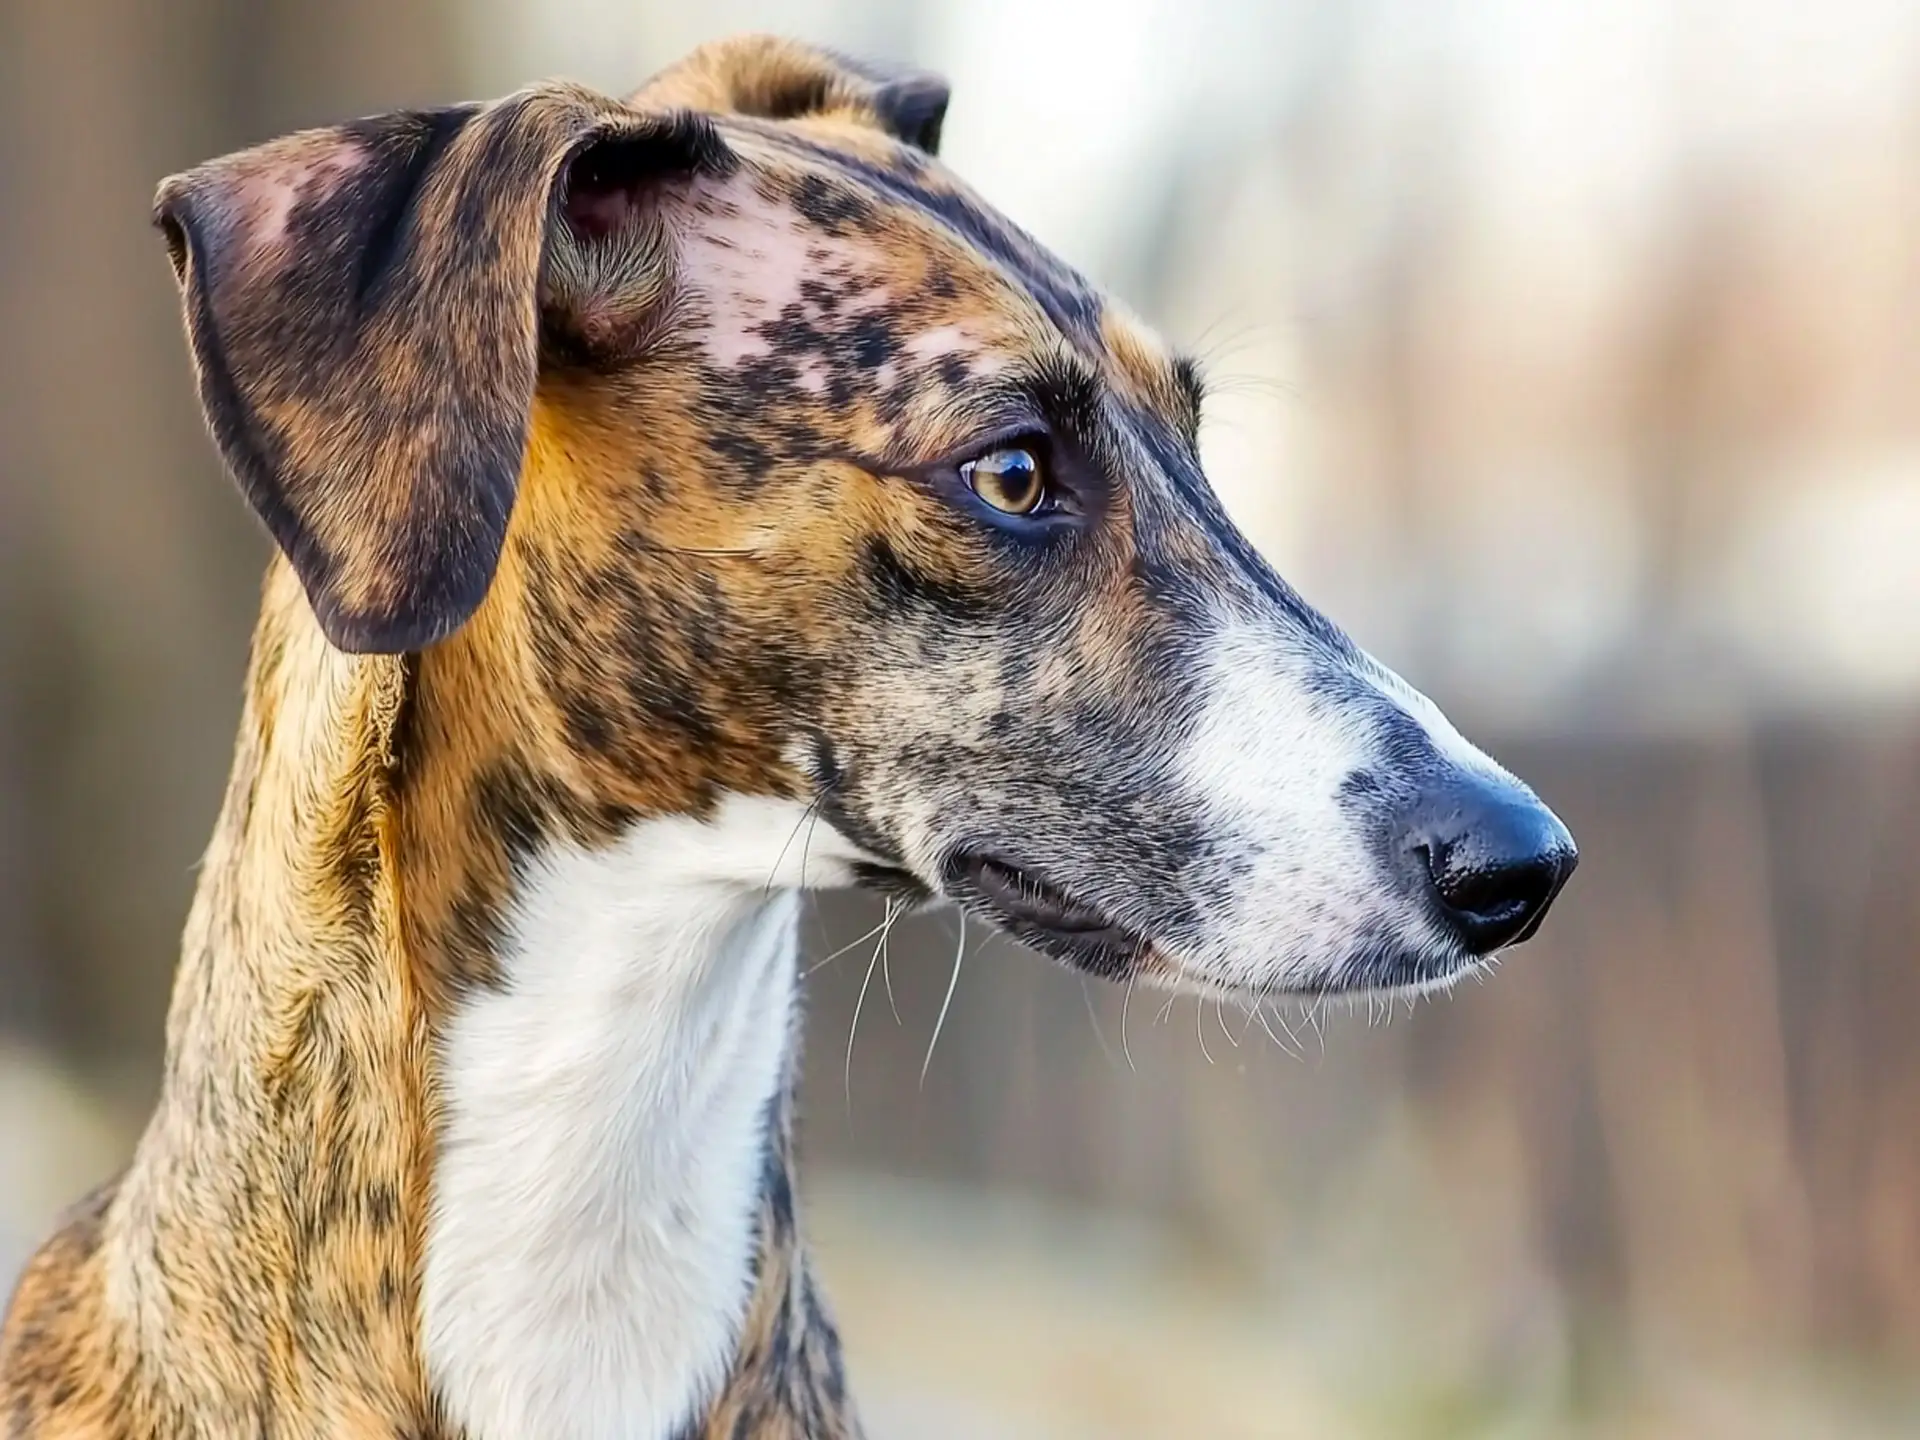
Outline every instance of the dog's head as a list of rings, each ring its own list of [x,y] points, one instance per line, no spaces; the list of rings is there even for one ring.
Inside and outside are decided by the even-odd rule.
[[[854,861],[817,872],[959,901],[1044,951],[1094,972],[1244,991],[1363,989],[1438,981],[1531,932],[1575,864],[1569,834],[1542,804],[1287,586],[1233,527],[1207,484],[1196,447],[1203,395],[1196,369],[970,192],[934,158],[947,91],[936,78],[868,69],[804,47],[751,39],[706,48],[621,103],[574,86],[540,86],[486,106],[390,115],[266,144],[168,181],[157,206],[183,286],[202,394],[220,449],[294,568],[328,637],[348,651],[433,651],[483,609],[525,658],[569,763],[563,783],[606,807],[699,812],[729,791],[778,795],[810,805]]]

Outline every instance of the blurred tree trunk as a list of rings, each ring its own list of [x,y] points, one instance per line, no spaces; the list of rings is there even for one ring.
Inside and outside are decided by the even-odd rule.
[[[221,471],[197,415],[170,272],[147,217],[154,187],[165,174],[286,129],[385,108],[457,98],[459,49],[450,0],[169,0],[88,0],[74,4],[6,0],[0,105],[0,335],[9,349],[0,394],[0,885],[0,1028],[35,1034],[137,1106],[152,1092],[177,935],[226,771],[264,541]]]

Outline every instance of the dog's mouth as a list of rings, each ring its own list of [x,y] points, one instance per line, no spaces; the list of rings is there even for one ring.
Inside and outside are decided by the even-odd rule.
[[[946,888],[953,898],[978,911],[1015,938],[1087,972],[1108,977],[1124,976],[1146,952],[1147,942],[1096,907],[1067,893],[1062,888],[1025,867],[980,852],[960,852],[946,866]]]
[[[947,897],[1032,949],[1089,974],[1108,980],[1132,980],[1235,1003],[1254,1004],[1286,999],[1309,1002],[1324,998],[1408,995],[1448,986],[1479,963],[1457,948],[1380,940],[1356,946],[1339,960],[1305,974],[1240,985],[1215,980],[1182,966],[1141,932],[1119,922],[1110,913],[1072,893],[1048,877],[992,852],[961,850],[943,868],[941,889]]]
[[[1213,980],[1182,968],[1144,936],[1035,871],[993,854],[962,850],[945,865],[943,887],[946,896],[1037,951],[1087,973],[1109,980],[1141,979],[1147,983],[1234,1003],[1255,1005],[1276,1000],[1310,1002],[1324,998],[1406,996],[1447,986],[1478,963],[1464,953],[1416,944],[1367,944],[1322,972],[1269,983],[1236,985]]]

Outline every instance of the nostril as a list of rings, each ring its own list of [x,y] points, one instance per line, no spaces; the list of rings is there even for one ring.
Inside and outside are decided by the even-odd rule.
[[[1424,847],[1435,894],[1470,947],[1479,950],[1495,949],[1526,933],[1544,913],[1561,880],[1561,866],[1558,853],[1538,854],[1521,859],[1495,859],[1461,854],[1478,848],[1470,845],[1447,845],[1439,847]]]
[[[1501,780],[1455,773],[1423,793],[1402,820],[1401,853],[1411,862],[1402,873],[1423,893],[1436,916],[1468,951],[1479,957],[1532,936],[1578,862],[1571,837],[1553,813],[1522,787]]]

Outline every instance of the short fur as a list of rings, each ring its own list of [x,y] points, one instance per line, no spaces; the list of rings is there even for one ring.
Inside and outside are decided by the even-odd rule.
[[[950,898],[1087,972],[1239,995],[1445,982],[1474,960],[1408,891],[1383,818],[1438,772],[1523,791],[1278,579],[1228,521],[1200,471],[1198,373],[939,166],[942,82],[753,37],[707,47],[621,102],[572,85],[542,85],[489,105],[390,115],[274,141],[167,180],[158,199],[213,438],[282,552],[267,577],[232,776],[184,936],[160,1103],[127,1171],[72,1213],[24,1273],[0,1336],[0,1429],[15,1440],[370,1435],[406,1440],[505,1440],[515,1427],[638,1440],[855,1436],[838,1346],[794,1222],[791,951],[726,939],[736,910],[790,947],[792,888],[854,880],[906,899]],[[643,1214],[626,1196],[695,1168],[660,1114],[621,1110],[623,1030],[602,1026],[599,1072],[540,1068],[524,1115],[510,1108],[526,1054],[569,1060],[565,1015],[673,965],[716,966],[720,1018],[774,996],[775,1016],[727,1075],[657,1052],[676,1096],[765,1073],[713,1140],[763,1157],[711,1192],[742,1212],[711,1238],[713,1374],[656,1330],[618,1348],[622,1311],[591,1328],[618,1373],[513,1370],[609,1295],[657,1327],[643,1258],[552,1323],[495,1355],[462,1306],[507,1305],[549,1276],[515,1233],[489,1255],[483,1228],[576,1191],[593,1203],[564,1243],[584,1285],[627,1225],[655,1225],[620,1254],[695,1240],[669,1189]],[[1045,451],[1056,507],[1027,520],[994,510],[965,481],[964,458],[1017,439]],[[516,1124],[612,1126],[600,1174],[516,1173]],[[589,955],[561,922],[527,939],[547,908],[592,921],[602,892],[668,918]],[[753,832],[757,814],[797,816],[790,835]],[[629,1187],[620,1162],[672,1154]],[[634,1397],[644,1364],[682,1367]]]

